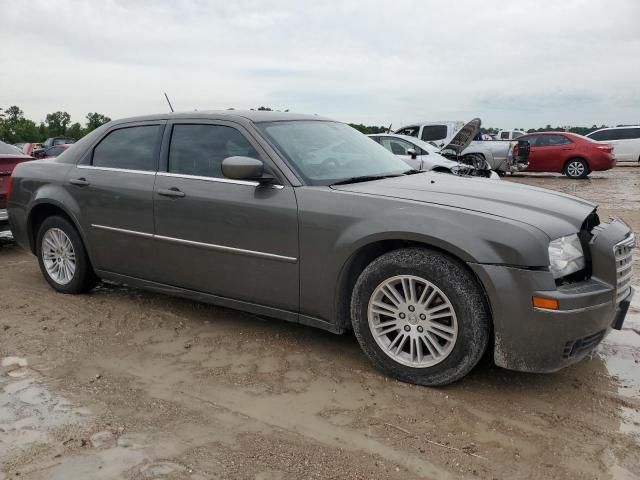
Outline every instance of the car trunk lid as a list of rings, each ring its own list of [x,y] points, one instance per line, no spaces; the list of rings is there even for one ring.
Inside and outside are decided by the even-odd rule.
[[[6,209],[7,195],[9,188],[9,183],[11,180],[11,174],[16,165],[23,162],[33,160],[31,156],[16,154],[0,154],[0,209]]]

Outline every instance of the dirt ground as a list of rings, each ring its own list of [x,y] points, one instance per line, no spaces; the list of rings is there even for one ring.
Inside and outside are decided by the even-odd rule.
[[[609,335],[591,358],[555,374],[539,375],[508,372],[483,361],[467,378],[449,387],[434,389],[399,383],[372,370],[352,335],[336,336],[306,327],[109,284],[83,296],[64,296],[53,292],[41,277],[35,258],[4,238],[0,243],[0,479],[236,479],[360,478],[605,479],[640,479],[640,293],[636,298],[623,330]],[[555,175],[520,176],[505,179],[564,191],[599,203],[601,218],[617,214],[640,233],[640,167],[617,168],[582,181],[571,181]],[[640,252],[636,253],[635,286],[640,286]]]

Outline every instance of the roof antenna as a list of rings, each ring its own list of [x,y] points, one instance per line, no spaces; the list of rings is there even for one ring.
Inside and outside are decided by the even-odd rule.
[[[174,112],[174,110],[167,94],[166,93],[165,91],[164,94],[164,95],[167,101],[172,113]]]

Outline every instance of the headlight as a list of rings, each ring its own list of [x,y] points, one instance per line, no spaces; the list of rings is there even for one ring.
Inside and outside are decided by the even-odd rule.
[[[581,242],[577,234],[574,234],[551,241],[548,247],[550,264],[550,270],[555,279],[561,278],[581,270],[585,268],[585,260]]]

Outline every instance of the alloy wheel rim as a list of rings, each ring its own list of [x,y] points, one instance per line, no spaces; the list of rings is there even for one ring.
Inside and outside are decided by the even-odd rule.
[[[47,230],[43,236],[42,243],[42,259],[47,273],[52,280],[60,285],[65,285],[71,282],[75,274],[76,268],[76,261],[75,252],[72,242],[64,231],[58,228],[52,228]]]
[[[584,172],[584,165],[580,162],[571,162],[568,166],[568,171],[571,177],[572,176],[581,176]]]
[[[400,275],[388,279],[379,284],[370,297],[368,308],[368,324],[372,335],[378,345],[387,356],[398,363],[415,368],[425,368],[433,366],[445,360],[454,348],[458,335],[458,324],[454,308],[447,296],[436,285],[425,279],[410,275]]]

